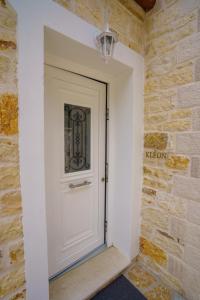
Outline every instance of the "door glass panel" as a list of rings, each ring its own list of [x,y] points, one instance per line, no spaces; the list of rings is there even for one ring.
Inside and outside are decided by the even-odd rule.
[[[91,128],[91,108],[84,107],[68,104],[64,104],[64,143],[65,165],[65,173],[69,173],[86,170],[90,169],[90,160]]]

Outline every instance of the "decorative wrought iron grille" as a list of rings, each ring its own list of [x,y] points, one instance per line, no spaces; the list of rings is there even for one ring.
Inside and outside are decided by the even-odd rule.
[[[64,144],[65,150],[64,148],[65,158],[65,173],[69,173],[74,172],[86,170],[90,169],[90,150],[91,128],[91,108],[84,107],[68,104],[64,104]]]

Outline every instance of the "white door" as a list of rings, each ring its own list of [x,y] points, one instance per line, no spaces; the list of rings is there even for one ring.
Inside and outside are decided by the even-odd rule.
[[[62,70],[52,67],[47,66],[45,72],[45,152],[46,186],[47,223],[48,241],[49,271],[50,277],[58,273],[98,247],[104,244],[104,221],[105,199],[105,182],[103,178],[105,177],[105,118],[106,96],[106,85],[102,83]]]

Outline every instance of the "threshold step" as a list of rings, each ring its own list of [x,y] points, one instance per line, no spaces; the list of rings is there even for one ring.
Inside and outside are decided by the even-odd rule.
[[[82,300],[89,299],[113,280],[127,268],[130,264],[129,259],[119,252],[121,251],[114,247],[110,247],[100,254],[92,258],[86,262],[80,265],[76,268],[64,274],[60,277],[50,282],[50,300]]]

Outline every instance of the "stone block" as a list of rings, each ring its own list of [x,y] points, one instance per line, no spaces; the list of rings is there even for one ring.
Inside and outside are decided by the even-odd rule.
[[[200,272],[197,271],[193,268],[189,266],[185,265],[185,267],[183,271],[183,282],[184,290],[189,294],[193,293],[194,294],[200,294],[200,279],[199,281],[200,276]]]
[[[161,150],[165,150],[167,146],[168,136],[166,133],[162,133],[154,132],[156,133],[151,133],[145,134],[144,139],[144,147],[147,148]]]
[[[199,155],[200,151],[200,133],[196,132],[197,133],[180,133],[176,135],[176,153],[182,154]]]
[[[153,236],[154,229],[151,225],[150,227],[149,224],[142,223],[141,226],[141,236],[149,240],[151,240]]]
[[[145,296],[148,300],[163,299],[168,300],[172,299],[172,291],[170,289],[163,285],[159,284],[159,285],[150,290],[145,292],[144,294]]]
[[[183,261],[174,256],[169,255],[168,262],[168,270],[170,274],[171,274],[175,277],[182,282],[183,280],[184,265]]]
[[[191,176],[195,178],[200,178],[200,157],[192,157],[191,160]]]
[[[0,189],[4,189],[17,188],[19,187],[19,169],[16,167],[1,167],[0,170]]]
[[[178,61],[179,63],[184,61],[189,60],[198,56],[199,56],[200,48],[200,33],[196,33],[180,42],[178,46]]]
[[[172,100],[171,99],[163,101],[162,100],[157,102],[155,102],[155,101],[149,104],[149,112],[151,113],[155,113],[169,111],[173,109],[175,105],[174,104]]]
[[[195,81],[199,81],[200,79],[200,59],[199,59],[195,61],[195,66],[194,75]]]
[[[12,135],[17,134],[18,130],[18,99],[16,95],[10,94],[4,94],[0,96],[0,134],[7,135]]]
[[[179,120],[175,121],[170,121],[163,124],[162,127],[164,131],[176,132],[183,131],[189,131],[191,129],[192,125],[191,121],[189,120]]]
[[[186,218],[187,210],[187,200],[177,197],[174,196],[174,195],[162,192],[158,192],[156,197],[157,201],[157,205],[167,213],[170,215],[175,216],[181,218]]]
[[[182,176],[174,176],[173,193],[175,196],[182,197],[188,199],[190,199],[195,201],[200,202],[200,186],[199,181],[198,179],[190,178]]]
[[[189,165],[189,160],[188,158],[184,156],[174,155],[170,155],[166,161],[165,163],[166,167],[171,168],[169,169],[180,170],[187,170],[187,169]]]
[[[194,83],[184,86],[178,88],[178,92],[177,97],[176,106],[180,108],[188,107],[193,107],[200,106],[200,96],[199,98],[200,92],[200,82],[195,82],[197,83]]]
[[[186,228],[185,237],[185,244],[187,244],[196,248],[200,251],[200,227],[199,225],[195,225],[190,223],[188,223]]]
[[[18,267],[17,270],[9,272],[8,274],[0,278],[0,297],[4,297],[15,290],[23,286],[25,282],[24,271],[24,269],[22,265],[19,269]]]
[[[169,232],[170,234],[179,244],[184,245],[184,243],[186,227],[187,226],[185,221],[181,219],[175,217],[171,217],[170,220],[170,228]]]
[[[143,182],[144,186],[151,187],[149,188],[157,189],[163,191],[170,192],[171,190],[171,185],[167,183],[153,180],[145,177],[143,180]]]
[[[15,245],[11,246],[9,250],[10,264],[13,265],[21,263],[24,261],[24,252],[23,243],[21,242],[22,243],[18,243]]]
[[[184,260],[187,265],[195,269],[200,272],[200,250],[194,247],[189,246],[191,245],[186,245],[184,251]],[[200,285],[200,282],[199,283]]]
[[[175,70],[165,75],[161,76],[160,81],[160,87],[161,89],[170,88],[174,86],[183,85],[184,85],[193,81],[193,64],[191,63],[186,64],[188,65],[177,66]]]
[[[170,236],[171,235],[164,234],[160,231],[156,231],[156,234],[154,239],[154,243],[160,247],[164,250],[167,252],[165,253],[171,254],[177,257],[182,258],[183,256],[184,251],[183,250],[183,246],[181,245]]]
[[[146,208],[142,210],[143,225],[144,224],[149,224],[149,226],[153,226],[157,228],[160,228],[164,230],[167,230],[169,225],[169,218],[167,214],[163,212],[159,209],[151,208]]]
[[[0,196],[0,217],[10,216],[15,215],[21,213],[22,208],[21,205],[21,196],[20,192],[10,192]]]
[[[191,201],[188,201],[187,218],[188,221],[195,224],[200,225],[200,203],[195,202],[190,200]]]
[[[180,110],[172,111],[171,115],[171,119],[174,120],[179,120],[185,118],[189,118],[192,116],[192,112],[191,109],[178,109]]]
[[[150,241],[147,240],[143,238],[141,238],[140,241],[140,249],[143,255],[148,256],[155,262],[159,264],[160,265],[166,265],[167,263],[167,256],[165,252],[160,248],[154,244]]]
[[[140,266],[139,265],[135,265],[137,266],[134,266],[129,270],[128,275],[129,280],[139,289],[147,288],[153,284],[154,284],[157,282],[156,278],[149,273]]]
[[[165,114],[158,114],[146,116],[144,119],[145,124],[158,124],[163,122],[167,120],[168,118],[168,114],[164,113]]]
[[[149,176],[155,178],[163,179],[168,181],[169,180],[173,177],[172,176],[169,172],[162,169],[149,167],[150,166],[145,166],[144,165],[143,170],[144,175]]]
[[[8,30],[12,31],[11,30],[15,31],[16,29],[16,15],[13,10],[11,13],[11,9],[7,9],[6,11],[5,9],[0,11],[0,24],[1,28],[5,29],[3,30]]]
[[[195,108],[194,110],[193,108],[192,119],[192,129],[195,131],[200,131],[200,108]]]
[[[8,221],[3,223],[1,223],[0,230],[0,243],[2,243],[14,240],[20,237],[22,237],[22,224],[21,219],[17,218],[9,222]]]
[[[18,146],[16,142],[11,140],[5,139],[0,139],[0,162],[18,162]]]

